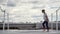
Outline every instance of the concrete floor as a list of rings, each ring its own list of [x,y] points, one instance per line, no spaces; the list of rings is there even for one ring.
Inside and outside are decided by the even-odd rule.
[[[51,30],[48,32],[45,31],[44,33],[43,30],[4,30],[6,31],[0,30],[0,34],[60,34],[60,31],[52,30]]]

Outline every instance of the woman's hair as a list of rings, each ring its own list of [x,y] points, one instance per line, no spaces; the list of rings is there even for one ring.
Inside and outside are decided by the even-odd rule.
[[[42,12],[44,13],[45,11],[43,8]]]

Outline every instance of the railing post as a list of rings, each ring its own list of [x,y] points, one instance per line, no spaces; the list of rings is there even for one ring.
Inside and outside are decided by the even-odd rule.
[[[3,32],[5,29],[5,11],[3,11],[4,13],[4,19],[3,22],[4,20],[3,27]]]
[[[51,13],[51,28],[53,31],[53,22],[52,24],[53,18],[53,13]]]

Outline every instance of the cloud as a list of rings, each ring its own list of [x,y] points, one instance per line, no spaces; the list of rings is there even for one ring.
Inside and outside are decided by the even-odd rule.
[[[2,5],[4,3],[5,3],[6,11],[8,13],[9,13],[10,18],[9,16],[11,22],[12,20],[16,22],[22,22],[20,21],[24,22],[28,21],[26,22],[40,22],[42,19],[43,18],[39,16],[42,16],[41,10],[44,9],[45,9],[47,14],[48,14],[48,16],[51,16],[51,13],[55,14],[53,13],[57,10],[55,9],[57,8],[51,9],[51,7],[55,7],[60,6],[60,3],[59,5],[60,1],[58,4],[58,2],[56,3],[52,3],[52,0],[51,1],[47,0],[43,1],[45,0],[9,0],[6,2],[5,0],[1,1],[3,0],[0,0]],[[2,6],[2,7],[3,7],[4,6]],[[32,8],[33,8],[33,9],[32,10]],[[35,8],[36,8],[36,9],[35,10]],[[53,12],[51,12],[51,11],[52,11]],[[1,14],[1,13],[0,12],[0,14]],[[49,18],[50,18],[51,17],[49,17]]]
[[[0,4],[3,4],[7,2],[7,0],[0,0]]]
[[[16,6],[15,2],[11,0],[8,0],[7,5],[8,6],[12,7]]]
[[[37,0],[35,1],[35,0],[33,1],[33,0],[30,0],[28,1],[28,0],[25,0],[23,1],[23,0],[20,0],[19,2],[16,2],[16,5],[19,4],[19,6],[17,6],[13,9],[13,12],[11,11],[13,14],[16,14],[16,16],[15,16],[15,21],[17,21],[17,22],[20,21],[20,22],[23,21],[23,22],[26,22],[27,21],[35,22],[36,21],[36,22],[42,20],[42,18],[39,19],[39,18],[36,17],[32,17],[32,16],[39,16],[42,14],[41,12],[42,9],[46,9],[46,11],[48,15],[51,15],[51,13],[53,13],[55,11],[55,9],[51,10],[49,7],[51,7],[51,5],[53,5],[53,7],[56,5],[57,7],[58,3],[56,4],[53,3],[53,4],[52,3],[51,4],[48,4],[49,3],[47,0],[46,1],[43,1],[43,0],[39,0],[42,1],[42,3],[39,4],[39,3],[35,3],[35,4],[34,3],[28,3],[31,1],[33,2],[39,1]],[[37,9],[32,9],[33,7],[39,7]],[[24,2],[23,4],[22,2]],[[41,7],[43,8],[41,9]],[[44,3],[43,2],[44,2]],[[54,5],[53,4],[54,4]],[[52,12],[51,11],[52,11]]]

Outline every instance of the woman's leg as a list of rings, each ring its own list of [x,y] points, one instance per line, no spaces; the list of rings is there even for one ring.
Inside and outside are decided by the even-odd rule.
[[[42,24],[44,32],[45,31],[45,27],[44,23],[45,25],[45,20]]]
[[[46,26],[48,32],[49,31],[48,22],[46,22]]]

